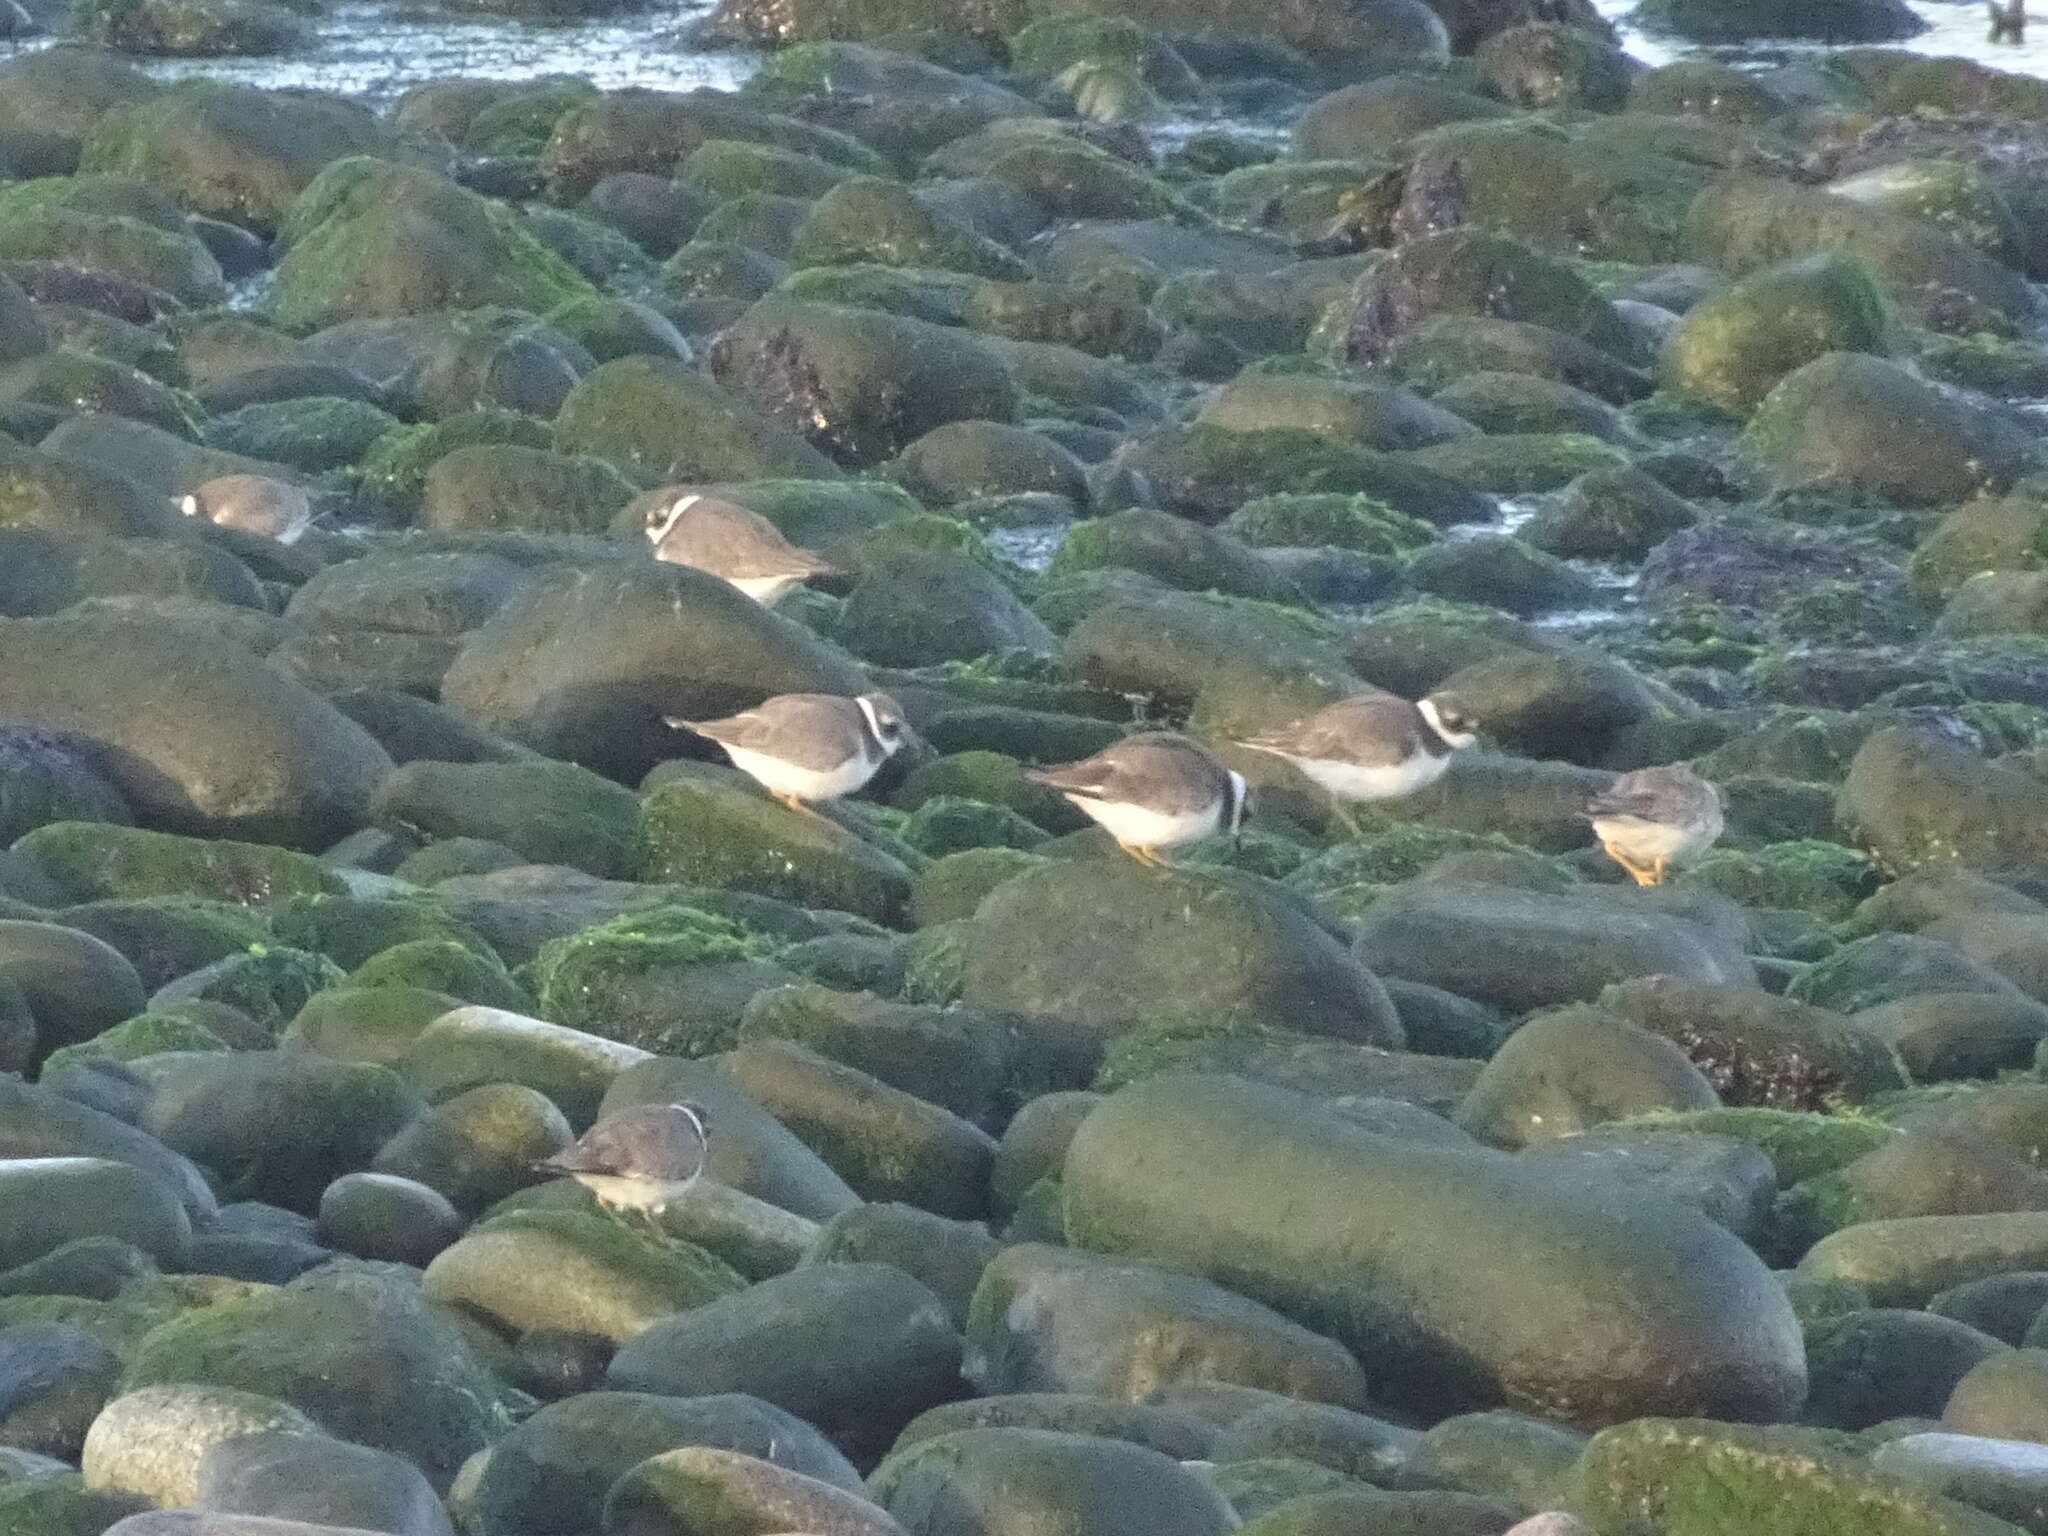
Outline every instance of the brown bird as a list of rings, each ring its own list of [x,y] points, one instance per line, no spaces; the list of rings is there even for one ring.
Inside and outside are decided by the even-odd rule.
[[[210,479],[181,499],[180,508],[188,517],[202,517],[214,524],[266,537],[286,546],[295,542],[309,529],[313,519],[310,499],[302,489],[262,475],[237,473]]]
[[[1241,745],[1285,759],[1332,797],[1341,818],[1357,832],[1345,808],[1350,803],[1392,799],[1411,794],[1441,778],[1454,752],[1473,745],[1476,735],[1469,708],[1454,694],[1439,691],[1414,704],[1392,694],[1376,691],[1343,698],[1288,726],[1244,740]]]
[[[1670,864],[1687,862],[1710,846],[1724,830],[1723,796],[1718,787],[1680,764],[1640,769],[1620,775],[1607,789],[1590,798],[1585,812],[1605,852],[1641,886],[1661,885]]]
[[[771,697],[753,708],[719,720],[696,722],[665,716],[666,724],[719,742],[732,763],[793,809],[808,809],[804,802],[837,799],[866,785],[885,762],[904,746],[911,731],[900,706],[886,694],[870,693],[851,698],[824,694],[788,694]]]
[[[704,1169],[708,1135],[708,1116],[701,1104],[683,1103],[632,1106],[598,1121],[574,1145],[532,1165],[536,1171],[570,1177],[590,1191],[605,1211],[636,1211],[654,1225],[665,1208],[694,1185]]]
[[[1150,867],[1166,864],[1156,850],[1204,838],[1226,829],[1239,837],[1249,802],[1245,777],[1227,768],[1198,743],[1175,733],[1156,732],[1132,735],[1079,762],[1026,772],[1026,778],[1053,788],[1109,832],[1122,850]]]
[[[645,531],[657,560],[699,569],[724,579],[764,606],[771,606],[794,587],[814,576],[835,574],[835,568],[814,553],[790,543],[768,519],[733,502],[681,490],[671,498],[656,502],[647,512]]]

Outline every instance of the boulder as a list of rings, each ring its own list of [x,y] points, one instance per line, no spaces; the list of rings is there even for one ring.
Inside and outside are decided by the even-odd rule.
[[[1857,752],[1836,804],[1836,819],[1890,871],[1901,874],[1923,867],[1959,865],[1984,871],[2015,870],[2048,859],[2048,786],[2014,768],[1987,761],[1962,744],[1920,730],[1894,726],[1874,732]]]
[[[1858,260],[1829,252],[1759,271],[1731,284],[1687,310],[1663,350],[1661,374],[1668,386],[1741,416],[1755,409],[1782,378],[1827,353],[1883,353],[1888,322],[1882,295]]]
[[[564,400],[555,423],[555,441],[562,451],[604,458],[646,483],[839,478],[837,467],[795,429],[673,359],[639,355],[615,359],[592,371]]]
[[[30,1263],[81,1237],[108,1236],[131,1243],[167,1268],[181,1268],[189,1253],[191,1226],[175,1189],[137,1166],[100,1157],[56,1156],[0,1159],[0,1216],[4,1216],[4,1235],[0,1235],[0,1271]]]

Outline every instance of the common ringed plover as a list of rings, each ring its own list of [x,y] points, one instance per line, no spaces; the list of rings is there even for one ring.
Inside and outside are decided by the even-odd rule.
[[[667,1205],[687,1191],[702,1174],[706,1157],[708,1116],[702,1106],[689,1102],[632,1106],[598,1121],[572,1146],[532,1165],[535,1171],[570,1177],[587,1189],[606,1211],[632,1210],[654,1225]]]
[[[910,731],[901,707],[885,693],[870,693],[851,698],[825,694],[798,693],[773,696],[755,707],[726,718],[699,722],[664,716],[667,724],[720,743],[732,763],[793,809],[806,809],[805,802],[835,799],[861,789],[905,743]]]
[[[1588,801],[1585,812],[1604,851],[1642,887],[1662,884],[1668,865],[1686,862],[1708,848],[1724,829],[1723,797],[1719,788],[1680,763],[1625,772]]]
[[[286,546],[296,542],[309,528],[313,519],[310,499],[302,489],[262,475],[238,473],[209,479],[180,500],[180,510],[188,517],[203,518],[216,525],[266,537]]]
[[[835,568],[810,551],[791,544],[769,520],[733,502],[686,491],[656,502],[647,512],[645,531],[657,560],[700,569],[725,580],[764,606],[770,606],[807,578],[835,573]]]
[[[1394,799],[1416,792],[1442,777],[1454,752],[1472,745],[1477,737],[1470,710],[1456,694],[1438,691],[1415,704],[1389,693],[1374,691],[1343,698],[1288,726],[1243,740],[1246,747],[1283,758],[1333,798],[1341,818],[1357,832],[1345,808],[1350,803]]]
[[[1111,834],[1120,848],[1148,866],[1165,865],[1157,850],[1201,839],[1226,828],[1234,838],[1241,833],[1249,794],[1244,776],[1227,768],[1198,743],[1176,733],[1152,732],[1130,736],[1079,762],[1025,772],[1028,779],[1055,789]]]

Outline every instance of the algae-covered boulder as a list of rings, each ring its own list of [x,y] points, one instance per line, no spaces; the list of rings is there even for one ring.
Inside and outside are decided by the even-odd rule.
[[[258,906],[299,896],[339,895],[344,886],[338,877],[309,855],[267,845],[178,836],[88,822],[64,822],[41,827],[15,844],[14,852],[50,880],[68,903],[82,903],[177,898]]]
[[[788,1470],[763,1459],[712,1447],[689,1447],[652,1456],[622,1477],[605,1503],[605,1530],[613,1536],[646,1536],[687,1528],[752,1529],[788,1525],[833,1532],[837,1536],[902,1536],[902,1528],[876,1505],[835,1485]]]
[[[620,786],[576,765],[548,762],[460,764],[420,761],[404,765],[385,780],[372,802],[369,815],[377,824],[437,840],[456,837],[484,838],[511,848],[536,864],[568,864],[605,879],[627,876],[637,854],[641,818],[638,798]]]
[[[1783,378],[1758,406],[1747,436],[1747,446],[1778,488],[1863,493],[1909,504],[1939,504],[2008,488],[2026,464],[2026,444],[2014,426],[1986,410],[1956,401],[1892,363],[1857,353],[1835,352],[1816,359]]]
[[[961,1343],[937,1297],[901,1270],[882,1264],[854,1263],[801,1268],[651,1326],[626,1342],[613,1359],[606,1377],[611,1389],[694,1395],[727,1391],[748,1393],[799,1415],[829,1434],[869,1446],[885,1445],[910,1417],[956,1393]]]
[[[1843,1447],[1838,1437],[1800,1428],[1755,1428],[1688,1419],[1648,1418],[1596,1435],[1574,1472],[1569,1502],[1601,1531],[1630,1529],[1648,1517],[1668,1536],[1716,1536],[1736,1528],[1766,1536],[1788,1536],[1812,1517],[1832,1531],[1909,1536],[2014,1536],[2019,1527],[1880,1470]]]
[[[845,600],[829,632],[861,658],[880,665],[911,667],[1013,651],[1048,655],[1057,648],[1052,634],[996,572],[981,561],[949,552],[909,552],[862,561],[861,578]]]
[[[1836,803],[1836,819],[1888,870],[1901,874],[1925,867],[1960,866],[1986,871],[2022,868],[2048,857],[2048,787],[2032,776],[1984,758],[1962,744],[1922,730],[1894,726],[1874,732],[1857,752]]]
[[[289,1403],[335,1436],[405,1455],[437,1482],[450,1478],[466,1458],[495,1439],[511,1395],[479,1360],[456,1324],[430,1307],[404,1282],[346,1272],[305,1276],[282,1288],[222,1299],[174,1318],[146,1334],[130,1356],[126,1388],[195,1381],[262,1394]]]
[[[109,944],[80,930],[52,923],[0,919],[0,975],[34,1015],[38,1046],[43,1049],[87,1039],[140,1012],[146,1003],[141,980],[128,960]]]
[[[406,1047],[397,1067],[428,1099],[439,1102],[488,1085],[516,1084],[546,1095],[577,1128],[588,1128],[614,1078],[650,1057],[645,1050],[578,1030],[494,1008],[471,1005],[456,1009],[434,1020]]]
[[[1168,1017],[1273,1025],[1358,1043],[1398,1047],[1403,1037],[1386,989],[1286,893],[1248,877],[1216,871],[1153,872],[1121,857],[1059,861],[1027,872],[997,888],[981,905],[966,936],[964,1001],[971,1006],[1017,1012],[1056,1022],[1083,1063],[1123,1033]]]
[[[509,1211],[478,1224],[432,1261],[421,1284],[424,1295],[483,1317],[516,1334],[544,1327],[596,1333],[621,1343],[660,1319],[741,1290],[741,1277],[693,1245],[643,1236],[596,1212],[569,1210]]]
[[[1064,1165],[1063,1202],[1069,1238],[1080,1246],[1172,1264],[1221,1281],[1352,1347],[1384,1400],[1442,1413],[1501,1404],[1595,1426],[1674,1410],[1748,1419],[1783,1418],[1805,1394],[1805,1365],[1797,1327],[1783,1293],[1753,1253],[1725,1229],[1678,1205],[1543,1172],[1495,1155],[1387,1138],[1289,1092],[1218,1077],[1166,1076],[1123,1090],[1081,1125]],[[1169,1150],[1195,1137],[1235,1148],[1233,1159],[1196,1170]],[[1275,1187],[1294,1192],[1284,1220],[1271,1199]]]
[[[477,1212],[533,1182],[532,1165],[563,1149],[574,1139],[568,1121],[546,1095],[514,1083],[487,1083],[435,1104],[379,1149],[373,1170],[414,1180],[438,1191],[464,1212]]]
[[[1592,889],[1567,893],[1448,881],[1418,883],[1395,890],[1367,913],[1354,947],[1364,963],[1389,976],[1440,987],[1515,1012],[1572,1001],[1592,1000],[1608,984],[1638,976],[1666,975],[1695,982],[1753,984],[1754,971],[1737,938],[1680,910],[1617,900],[1617,892]]]
[[[758,993],[743,1013],[738,1037],[743,1041],[780,1040],[795,1043],[869,1074],[897,1088],[972,1120],[986,1116],[999,1094],[1019,1048],[1012,1021],[962,1008],[946,1009],[887,1001],[870,993],[849,993],[807,984]]]
[[[0,1269],[9,1269],[38,1260],[75,1239],[97,1235],[112,1236],[134,1245],[168,1269],[182,1266],[189,1253],[191,1226],[174,1188],[133,1164],[102,1157],[53,1156],[0,1159],[0,1230]]]
[[[1653,32],[1669,33],[1694,43],[1733,44],[1761,37],[1803,38],[1828,43],[1882,43],[1913,37],[1926,30],[1928,24],[1901,0],[1795,0],[1789,4],[1779,0],[1641,0],[1632,15],[1637,24]]]
[[[194,1223],[209,1223],[218,1213],[218,1201],[197,1168],[187,1159],[125,1121],[39,1085],[25,1083],[16,1078],[0,1077],[0,1155],[11,1163],[112,1161],[126,1164],[170,1191]],[[69,1219],[89,1223],[93,1214],[88,1208],[71,1211]]]
[[[1211,1282],[1167,1269],[1028,1242],[1004,1249],[983,1272],[968,1319],[964,1374],[984,1393],[1062,1392],[1139,1403],[1182,1381],[1220,1381],[1311,1401],[1363,1409],[1367,1401],[1366,1377],[1346,1349],[1261,1305]]]
[[[1028,275],[1023,262],[963,220],[919,201],[904,184],[880,178],[858,178],[841,182],[820,196],[797,235],[788,257],[796,267],[832,266],[871,261],[890,266],[926,268],[963,272],[986,278],[1017,280]]]
[[[635,488],[613,465],[594,457],[562,455],[510,443],[461,447],[438,458],[426,474],[421,496],[420,525],[439,532],[486,531],[511,528],[541,534],[599,534],[632,496]]]
[[[1508,27],[1485,39],[1473,56],[1482,81],[1506,102],[1529,109],[1576,108],[1598,112],[1618,111],[1627,103],[1633,79],[1644,67],[1598,30],[1557,21],[1539,21]]]
[[[149,1076],[150,1092],[138,1120],[141,1128],[215,1173],[234,1198],[259,1199],[308,1212],[316,1209],[321,1191],[338,1175],[367,1167],[380,1146],[424,1109],[419,1097],[391,1069],[373,1064],[335,1061],[313,1053],[260,1052],[182,1053],[154,1059]]]
[[[1007,364],[981,340],[958,330],[894,315],[772,297],[758,302],[713,344],[708,361],[716,380],[845,465],[864,468],[891,457],[935,427],[960,419],[1013,420],[1020,394]]]
[[[1863,1288],[1874,1305],[1916,1308],[1949,1288],[1995,1274],[2048,1268],[2048,1211],[2016,1211],[1999,1213],[1919,1216],[1860,1222],[1824,1237],[1801,1258],[1796,1272],[1818,1280],[1848,1281]]]
[[[1150,1447],[1094,1435],[1021,1428],[965,1429],[913,1444],[891,1455],[870,1479],[871,1494],[911,1532],[924,1536],[971,1529],[995,1536],[1023,1536],[1030,1531],[1116,1531],[1128,1536],[1221,1536],[1239,1523],[1227,1503],[1195,1472]]]
[[[180,228],[165,229],[133,216],[89,211],[82,208],[49,206],[0,209],[0,260],[24,262],[59,260],[90,273],[106,273],[166,293],[183,304],[204,308],[225,301],[227,288],[216,259],[197,238]]]
[[[271,1433],[317,1435],[319,1427],[289,1404],[257,1393],[196,1382],[142,1387],[117,1396],[96,1419],[86,1439],[80,1465],[89,1488],[126,1494],[165,1507],[183,1507],[199,1498],[199,1465],[215,1446]]]
[[[639,878],[753,892],[806,906],[834,908],[885,922],[902,916],[910,896],[910,871],[892,854],[821,817],[792,811],[751,790],[709,780],[675,779],[647,798],[645,844]]]
[[[273,233],[299,195],[324,167],[345,157],[394,153],[395,135],[371,110],[331,94],[268,90],[226,81],[191,80],[100,119],[86,141],[80,169],[129,175],[167,193],[187,211],[244,225],[266,235]]]
[[[608,1492],[628,1472],[648,1458],[696,1445],[739,1452],[856,1494],[862,1489],[859,1476],[823,1435],[791,1413],[755,1397],[723,1392],[684,1396],[594,1390],[542,1407],[496,1444],[477,1481],[472,1504],[477,1529],[485,1536],[545,1536],[552,1532],[598,1530]]]
[[[1664,347],[1661,375],[1668,386],[1740,415],[1755,409],[1784,376],[1828,353],[1883,353],[1888,320],[1882,296],[1863,266],[1851,257],[1825,253],[1764,270],[1739,280],[1687,310]]]
[[[1055,578],[1091,569],[1135,569],[1167,585],[1197,592],[1210,591],[1267,601],[1299,600],[1299,591],[1289,580],[1231,533],[1213,530],[1163,512],[1133,509],[1074,525],[1056,551],[1048,573]]]
[[[236,648],[207,643],[195,633],[170,625],[94,617],[0,622],[0,714],[38,728],[73,733],[108,745],[110,775],[133,807],[160,828],[318,848],[360,825],[370,795],[392,762],[362,729],[322,699]]]
[[[500,305],[542,313],[590,292],[587,282],[525,230],[507,206],[467,190],[429,171],[357,156],[330,165],[308,185],[287,216],[280,236],[288,243],[268,304],[275,320],[288,329],[310,330],[347,321]]]
[[[645,481],[737,481],[780,478],[833,479],[841,472],[800,434],[673,359],[636,355],[610,361],[588,374],[564,401],[556,422],[556,441],[562,450],[607,459]]]
[[[413,1463],[388,1452],[336,1440],[322,1434],[276,1430],[210,1448],[198,1470],[200,1510],[233,1516],[388,1531],[404,1536],[448,1536],[451,1526],[433,1486]],[[206,1529],[201,1515],[192,1536]]]
[[[471,723],[550,755],[632,782],[677,752],[680,739],[661,717],[711,719],[745,708],[772,694],[809,691],[853,695],[866,685],[858,668],[792,621],[773,614],[714,576],[669,564],[621,564],[584,569],[560,567],[539,574],[532,586],[469,636],[443,681],[442,702]]]

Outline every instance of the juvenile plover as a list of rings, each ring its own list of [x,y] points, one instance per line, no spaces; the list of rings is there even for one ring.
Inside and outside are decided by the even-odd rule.
[[[1244,776],[1227,768],[1198,743],[1176,733],[1154,732],[1130,736],[1087,758],[1071,764],[1026,771],[1026,778],[1053,788],[1108,831],[1122,849],[1148,866],[1165,865],[1157,850],[1201,839],[1225,829],[1239,837],[1248,806],[1248,787]]]
[[[188,517],[203,518],[216,525],[266,537],[286,546],[297,541],[313,522],[311,502],[304,490],[267,476],[239,473],[209,479],[180,500],[180,510]]]
[[[767,518],[729,501],[685,490],[648,508],[645,532],[658,561],[697,568],[724,579],[764,606],[771,606],[794,587],[814,576],[834,574],[836,569],[814,553],[790,543]]]
[[[696,1183],[704,1168],[708,1133],[707,1113],[699,1104],[687,1103],[636,1105],[599,1120],[572,1146],[533,1165],[535,1171],[570,1177],[592,1193],[600,1207],[610,1212],[635,1211],[650,1225],[657,1225],[663,1210]]]
[[[885,693],[869,693],[854,697],[802,693],[773,696],[751,709],[714,721],[690,721],[671,716],[663,718],[672,728],[689,731],[721,744],[732,763],[792,809],[806,809],[806,802],[836,799],[859,790],[906,742],[910,731],[901,707]]]
[[[1415,792],[1442,777],[1453,753],[1475,743],[1476,732],[1469,707],[1453,693],[1437,692],[1415,703],[1378,691],[1343,698],[1290,725],[1242,741],[1243,746],[1283,758],[1333,798],[1340,817],[1355,834],[1358,830],[1345,807],[1351,803],[1395,799]]]
[[[1685,862],[1707,849],[1724,829],[1723,797],[1719,788],[1680,763],[1637,770],[1620,775],[1608,788],[1591,797],[1584,812],[1605,852],[1641,886],[1661,885],[1669,865]]]

